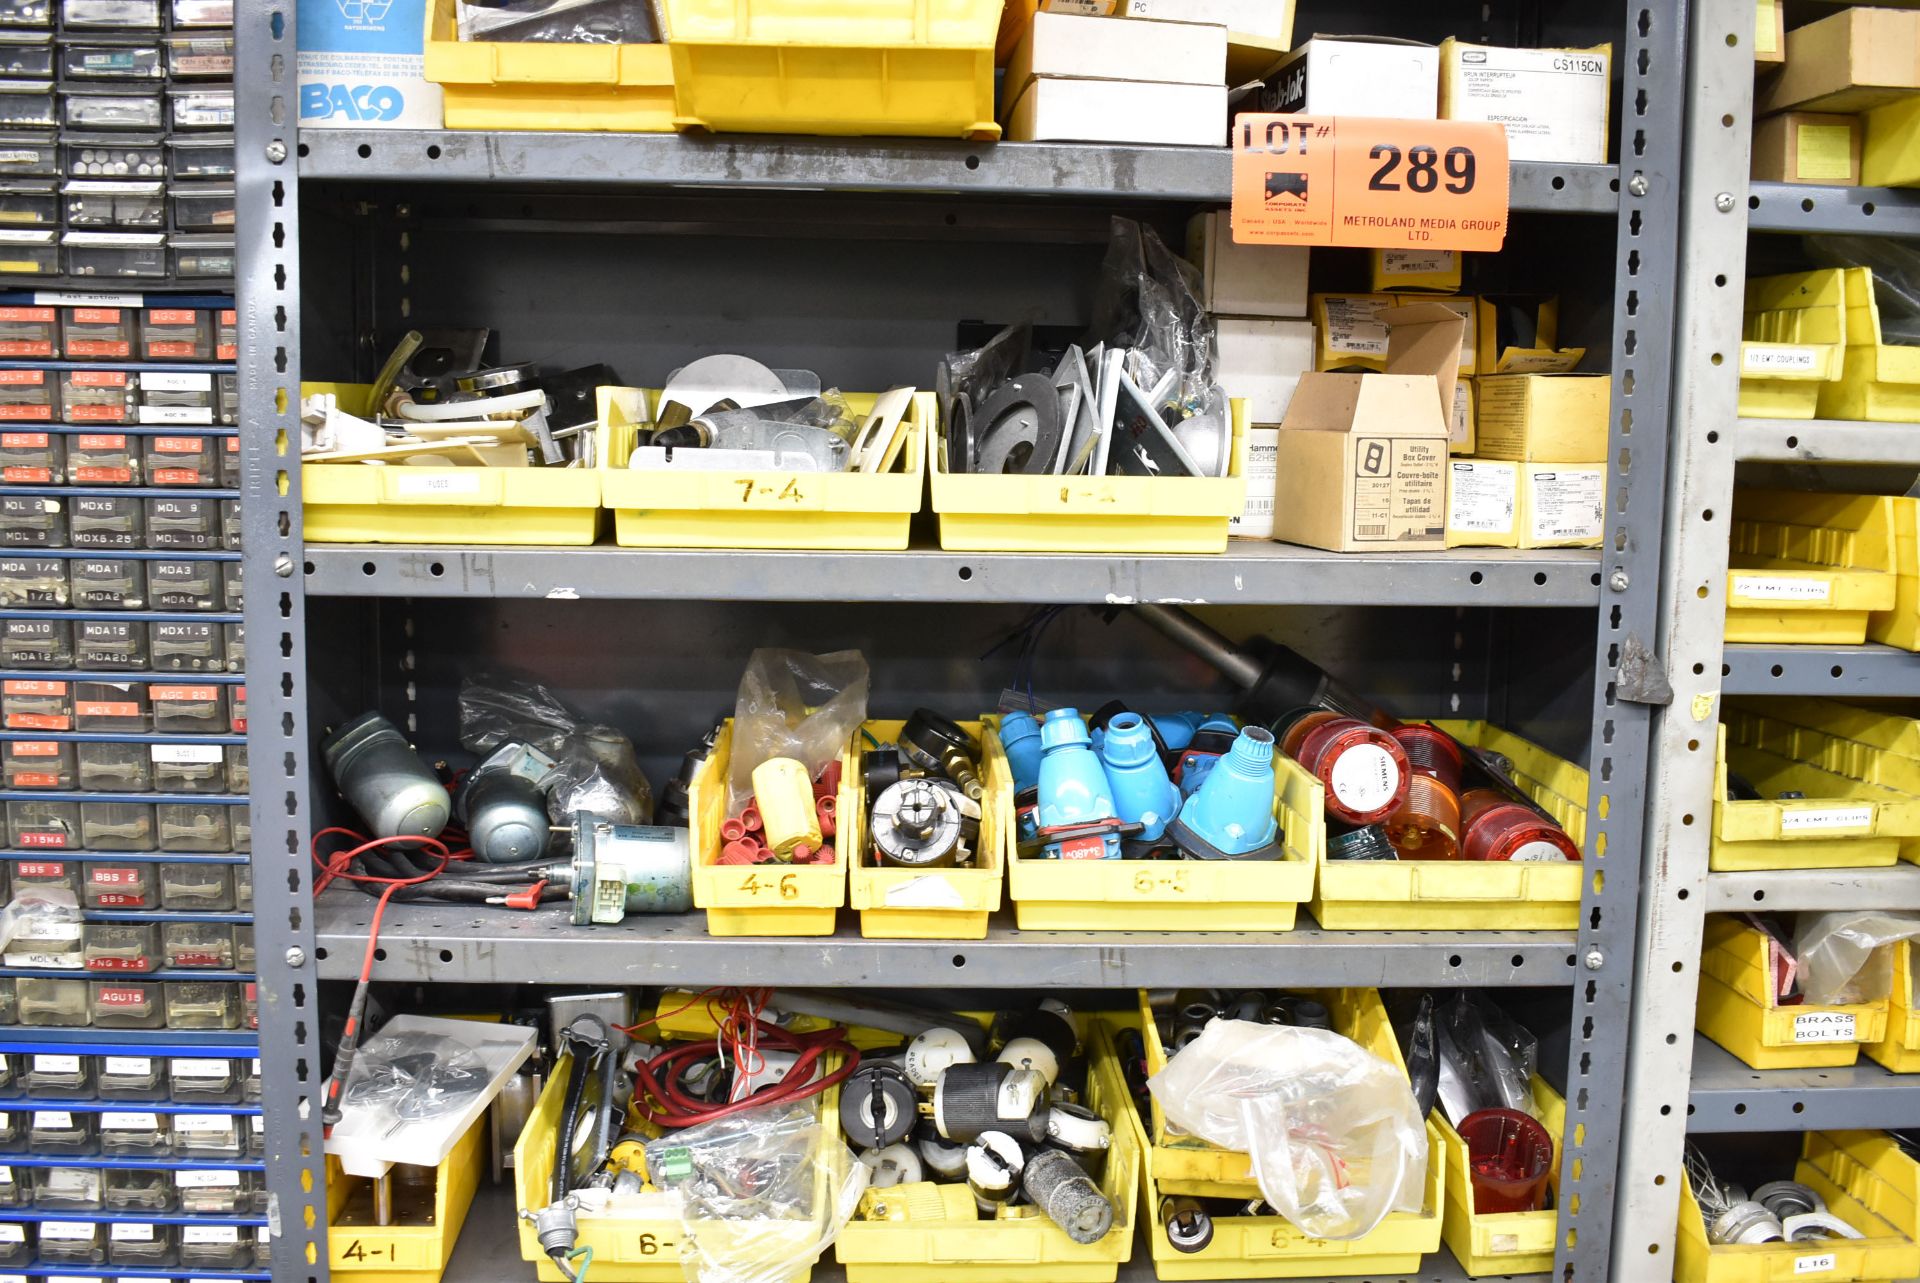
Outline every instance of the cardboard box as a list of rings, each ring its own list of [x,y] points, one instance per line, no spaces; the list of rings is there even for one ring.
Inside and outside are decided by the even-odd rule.
[[[1236,86],[1259,78],[1291,45],[1296,0],[1126,0],[1121,11],[1131,17],[1209,23],[1226,26],[1228,43],[1226,84]]]
[[[1240,515],[1229,518],[1229,537],[1267,540],[1272,539],[1279,429],[1275,427],[1249,427],[1246,436],[1247,444],[1244,474],[1247,483],[1245,505]]]
[[[1005,0],[996,37],[996,64],[1002,67],[1007,65],[1016,49],[1024,38],[1036,12],[1057,12],[1106,16],[1116,14],[1120,0]]]
[[[1462,318],[1463,323],[1462,345],[1458,369],[1460,375],[1472,375],[1479,372],[1478,349],[1478,337],[1479,323],[1477,299],[1469,295],[1454,296],[1431,296],[1423,298],[1415,296],[1393,296],[1395,308],[1424,303],[1431,303],[1446,308]]]
[[[1574,164],[1603,164],[1607,159],[1611,44],[1582,49],[1501,47],[1471,44],[1449,37],[1440,47],[1439,115],[1445,119],[1503,124],[1511,160]]]
[[[1905,187],[1920,186],[1920,95],[1871,110],[1864,115],[1863,141],[1856,134],[1856,146],[1860,146],[1857,182],[1867,186]]]
[[[1265,72],[1245,111],[1426,119],[1438,117],[1439,49],[1419,42],[1375,37],[1316,34]]]
[[[1004,82],[1014,96],[1034,77],[1135,81],[1221,86],[1225,77],[1226,35],[1223,27],[1187,22],[1162,22],[1042,11],[1034,14],[1027,32],[1009,62]]]
[[[1607,458],[1611,376],[1596,374],[1507,374],[1483,376],[1476,380],[1476,454],[1484,458],[1546,463],[1594,463]]]
[[[1402,292],[1450,294],[1458,292],[1462,283],[1462,253],[1451,250],[1372,249],[1370,253],[1370,289],[1376,293],[1397,293]]]
[[[1756,69],[1767,69],[1778,66],[1785,61],[1785,32],[1783,0],[1756,0],[1756,21],[1754,45]]]
[[[1249,423],[1265,425],[1280,424],[1301,375],[1313,369],[1314,328],[1308,321],[1225,317],[1217,320],[1217,376],[1228,396],[1246,400]]]
[[[1449,454],[1470,455],[1474,453],[1477,438],[1475,404],[1476,396],[1473,379],[1461,375],[1456,382],[1452,414],[1450,419]]]
[[[1038,77],[1028,83],[1002,121],[1009,141],[1064,141],[1223,146],[1227,134],[1226,86],[1212,86]]]
[[[1751,178],[1758,181],[1849,186],[1860,185],[1863,137],[1860,117],[1808,112],[1789,112],[1759,120],[1754,128],[1751,158]]]
[[[1447,521],[1445,539],[1446,547],[1477,546],[1531,548],[1600,546],[1604,532],[1605,466],[1600,464],[1538,464],[1478,459],[1453,459],[1449,468]]]
[[[1756,86],[1756,115],[1799,109],[1842,113],[1860,113],[1920,90],[1920,11],[1853,6],[1785,33],[1786,62],[1777,76]]]
[[[1429,302],[1448,308],[1463,320],[1463,343],[1457,373],[1472,374],[1479,370],[1477,345],[1480,322],[1475,299],[1470,296],[1430,298],[1404,298],[1389,294],[1352,295],[1315,293],[1311,298],[1311,314],[1318,332],[1315,369],[1324,371],[1346,369],[1384,370],[1388,336],[1385,313],[1394,308]]]
[[[1457,314],[1435,304],[1420,303],[1389,310],[1386,373],[1309,373],[1302,375],[1281,427],[1275,494],[1274,529],[1277,539],[1338,551],[1406,551],[1444,548],[1447,442],[1463,323]]]
[[[1585,348],[1558,348],[1558,296],[1520,295],[1487,295],[1475,299],[1477,319],[1475,374],[1535,373],[1561,373],[1574,371],[1585,354]]]
[[[1304,318],[1307,313],[1310,250],[1305,246],[1237,245],[1231,235],[1229,210],[1196,213],[1188,223],[1187,256],[1202,275],[1202,304],[1212,313],[1229,316]]]
[[[298,0],[296,16],[300,36],[297,63],[300,129],[330,128],[439,129],[443,122],[442,86],[424,79],[424,44],[430,0],[398,0],[378,5],[341,4],[334,0]]]

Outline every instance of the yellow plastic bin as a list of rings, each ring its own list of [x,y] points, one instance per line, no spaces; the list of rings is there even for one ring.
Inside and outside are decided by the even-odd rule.
[[[1313,1238],[1280,1216],[1215,1217],[1213,1240],[1197,1253],[1174,1250],[1157,1220],[1161,1196],[1171,1194],[1250,1199],[1260,1196],[1247,1155],[1218,1148],[1192,1137],[1166,1138],[1164,1116],[1155,1097],[1145,1121],[1134,1115],[1147,1140],[1147,1203],[1143,1214],[1156,1275],[1163,1280],[1207,1279],[1320,1278],[1335,1274],[1417,1274],[1424,1254],[1437,1250],[1441,1242],[1445,1165],[1440,1133],[1430,1119],[1427,1124],[1428,1166],[1421,1213],[1392,1212],[1372,1232],[1356,1240],[1342,1241]],[[1405,1072],[1393,1032],[1376,989],[1306,991],[1328,1005],[1336,1030]],[[1149,1074],[1159,1073],[1168,1061],[1143,991],[1140,1014]]]
[[[586,545],[595,541],[600,511],[600,473],[588,468],[415,467],[402,464],[312,463],[301,465],[304,539],[316,543],[415,543],[477,545]],[[302,396],[334,392],[344,412],[365,415],[368,385],[302,383]]]
[[[1813,1188],[1827,1203],[1829,1211],[1863,1233],[1863,1238],[1744,1245],[1711,1243],[1690,1181],[1683,1171],[1673,1277],[1676,1283],[1822,1283],[1882,1283],[1920,1274],[1920,1248],[1914,1241],[1915,1178],[1913,1164],[1890,1138],[1880,1132],[1809,1132],[1792,1178]]]
[[[1884,342],[1871,271],[1868,267],[1842,268],[1847,319],[1846,348],[1841,381],[1823,386],[1817,411],[1821,418],[1901,423],[1920,421],[1920,346]]]
[[[442,85],[444,126],[449,129],[669,132],[674,128],[673,72],[670,51],[665,43],[637,44],[460,41],[456,37],[454,0],[433,0],[428,6],[424,58],[424,78]]]
[[[327,1156],[328,1248],[330,1269],[365,1283],[434,1283],[442,1277],[475,1194],[483,1164],[488,1122],[483,1114],[465,1133],[435,1170],[431,1207],[407,1207],[404,1182],[395,1196],[395,1215],[414,1224],[376,1225],[371,1180],[345,1176],[336,1157]]]
[[[1534,1114],[1554,1140],[1554,1160],[1548,1183],[1555,1197],[1544,1210],[1481,1214],[1474,1210],[1468,1146],[1437,1108],[1431,1116],[1431,1126],[1438,1131],[1445,1154],[1445,1208],[1442,1231],[1445,1242],[1466,1273],[1475,1278],[1544,1272],[1552,1269],[1557,1229],[1558,1188],[1565,1129],[1565,1101],[1547,1082],[1535,1074],[1531,1084],[1535,1102]]]
[[[1725,636],[1729,642],[1858,644],[1866,640],[1870,612],[1893,610],[1896,598],[1893,500],[1887,497],[1738,490],[1734,500]]]
[[[1729,703],[1717,732],[1714,818],[1709,868],[1720,872],[1806,868],[1890,867],[1905,852],[1920,859],[1920,797],[1881,780],[1920,788],[1920,760],[1852,736],[1871,734],[1874,721],[1903,723],[1909,740],[1915,739],[1915,722],[1809,698]],[[1728,800],[1728,787],[1734,773],[1763,793],[1762,799]],[[1773,800],[1787,791],[1803,797]]]
[[[639,426],[652,420],[647,408],[658,401],[657,391],[602,388],[598,459],[604,505],[614,510],[616,543],[633,547],[870,550],[905,550],[912,515],[920,509],[924,489],[925,445],[937,402],[930,391],[915,394],[903,420],[904,444],[894,470],[886,473],[742,472],[727,470],[677,471],[634,470],[627,467]],[[871,410],[876,394],[847,393],[851,412],[862,416]]]
[[[1065,477],[951,473],[947,470],[944,432],[936,435],[931,453],[932,507],[938,515],[942,548],[953,551],[1140,553],[1222,553],[1227,548],[1229,521],[1244,511],[1248,417],[1244,400],[1231,401],[1233,443],[1228,477],[1221,478],[1100,476]]]
[[[1913,968],[1916,956],[1911,941],[1901,941],[1893,946],[1891,987],[1886,1031],[1884,1037],[1863,1047],[1864,1054],[1895,1073],[1920,1072],[1920,1000],[1916,996]]]
[[[1838,270],[1758,278],[1747,282],[1738,411],[1742,417],[1808,419],[1815,417],[1822,387],[1843,377],[1846,319],[1843,284]]]
[[[1895,600],[1891,609],[1874,613],[1869,617],[1868,636],[1870,640],[1912,651],[1920,651],[1920,498],[1896,497],[1888,500],[1893,534],[1893,559],[1896,579]]]
[[[660,1194],[642,1194],[610,1199],[603,1209],[578,1212],[576,1246],[593,1249],[589,1278],[614,1283],[681,1283],[685,1277],[679,1256],[683,1230],[676,1201]],[[560,1128],[571,1056],[560,1057],[513,1149],[516,1207],[536,1210],[548,1204],[556,1134]],[[568,1283],[541,1248],[531,1222],[519,1218],[517,1229],[522,1259],[533,1263],[535,1276],[544,1283]],[[837,1119],[838,1086],[813,1097],[826,1120]],[[846,1152],[831,1127],[822,1129],[823,1142],[834,1160]],[[785,1283],[808,1283],[813,1269],[809,1266],[797,1270]],[[816,1196],[830,1197],[824,1181]],[[753,1233],[751,1222],[739,1232]],[[711,1021],[701,1032],[711,1034]]]
[[[1311,912],[1324,929],[1489,930],[1571,930],[1578,924],[1585,866],[1577,863],[1449,861],[1335,861],[1327,858],[1323,841]],[[1500,753],[1513,763],[1516,782],[1584,848],[1588,772],[1524,739],[1481,721],[1436,720],[1432,723],[1468,745]]]
[[[812,0],[665,0],[671,37],[677,127],[684,130],[839,135],[898,135],[993,140],[1001,136],[994,113],[994,46],[1003,0],[849,0],[839,4]]]
[[[979,739],[982,750],[981,826],[972,866],[921,870],[874,866],[866,850],[865,826],[869,800],[860,773],[855,773],[856,812],[836,819],[850,858],[850,904],[859,911],[862,936],[870,938],[941,939],[984,939],[990,914],[998,909],[1014,827],[1012,776],[993,723],[977,721],[959,724]],[[880,744],[892,744],[905,723],[901,721],[868,721],[862,729]]]
[[[1019,928],[1036,930],[1281,931],[1293,928],[1298,908],[1312,893],[1314,867],[1325,848],[1324,795],[1321,783],[1290,759],[1276,753],[1275,814],[1279,823],[1283,858],[1275,861],[1127,860],[1062,860],[1022,856],[1009,830],[1008,885]]]
[[[691,841],[693,852],[693,895],[695,905],[707,911],[707,931],[713,936],[822,936],[834,933],[837,910],[846,902],[849,858],[847,845],[835,840],[835,861],[829,865],[798,864],[718,865],[721,844],[720,825],[728,818],[727,799],[733,720],[728,718],[711,752],[696,772],[690,789]],[[859,752],[850,748],[843,758],[843,776],[836,797],[837,817],[858,813]]]
[[[1135,1234],[1135,1209],[1141,1186],[1143,1140],[1136,1127],[1124,1076],[1107,1027],[1091,1020],[1085,1038],[1089,1057],[1087,1106],[1112,1124],[1112,1139],[1099,1184],[1115,1211],[1112,1229],[1094,1244],[1078,1245],[1045,1216],[945,1224],[851,1220],[842,1231],[833,1249],[849,1283],[995,1283],[1015,1279],[1040,1283],[1113,1283],[1121,1263],[1131,1259]]]
[[[1846,1067],[1855,1063],[1861,1044],[1878,1042],[1885,1036],[1888,1008],[1886,999],[1864,1004],[1820,1006],[1809,1004],[1777,1006],[1768,961],[1768,936],[1738,917],[1716,916],[1709,919],[1704,940],[1696,1013],[1696,1028],[1745,1063],[1757,1069]]]

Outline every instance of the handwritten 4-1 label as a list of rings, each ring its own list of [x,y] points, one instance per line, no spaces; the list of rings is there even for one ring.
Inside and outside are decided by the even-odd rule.
[[[1354,246],[1402,249],[1498,251],[1504,243],[1508,218],[1509,180],[1507,140],[1502,126],[1472,122],[1249,114],[1236,117],[1233,126],[1232,233],[1237,243]]]

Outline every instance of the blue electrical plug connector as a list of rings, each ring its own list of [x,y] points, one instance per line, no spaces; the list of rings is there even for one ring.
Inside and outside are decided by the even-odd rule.
[[[1275,776],[1273,735],[1266,728],[1255,726],[1241,730],[1228,751],[1213,763],[1199,788],[1190,794],[1166,834],[1189,858],[1211,860],[1272,860],[1282,858],[1274,810]]]
[[[1140,714],[1125,711],[1110,718],[1099,753],[1109,783],[1117,815],[1121,820],[1142,826],[1136,840],[1145,843],[1157,842],[1180,809],[1181,799],[1164,766],[1151,730]]]
[[[1041,726],[1043,753],[1039,770],[1038,795],[1038,835],[1044,842],[1045,858],[1090,859],[1117,859],[1121,857],[1120,836],[1138,831],[1139,825],[1123,822],[1117,814],[1105,767],[1090,747],[1089,731],[1076,709],[1058,707],[1048,712]]]

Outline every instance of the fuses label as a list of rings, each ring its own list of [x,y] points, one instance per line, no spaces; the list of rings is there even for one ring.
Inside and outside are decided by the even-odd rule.
[[[33,1056],[32,1065],[33,1071],[57,1074],[78,1072],[80,1067],[80,1057],[76,1055],[41,1054]]]
[[[177,1058],[170,1061],[170,1068],[174,1078],[223,1078],[231,1073],[231,1062],[224,1059],[198,1058]]]
[[[103,1071],[109,1076],[146,1076],[152,1074],[152,1059],[147,1057],[107,1056],[103,1062]]]
[[[107,1111],[100,1114],[100,1125],[103,1130],[126,1131],[145,1131],[157,1129],[159,1123],[158,1114],[143,1112]]]

